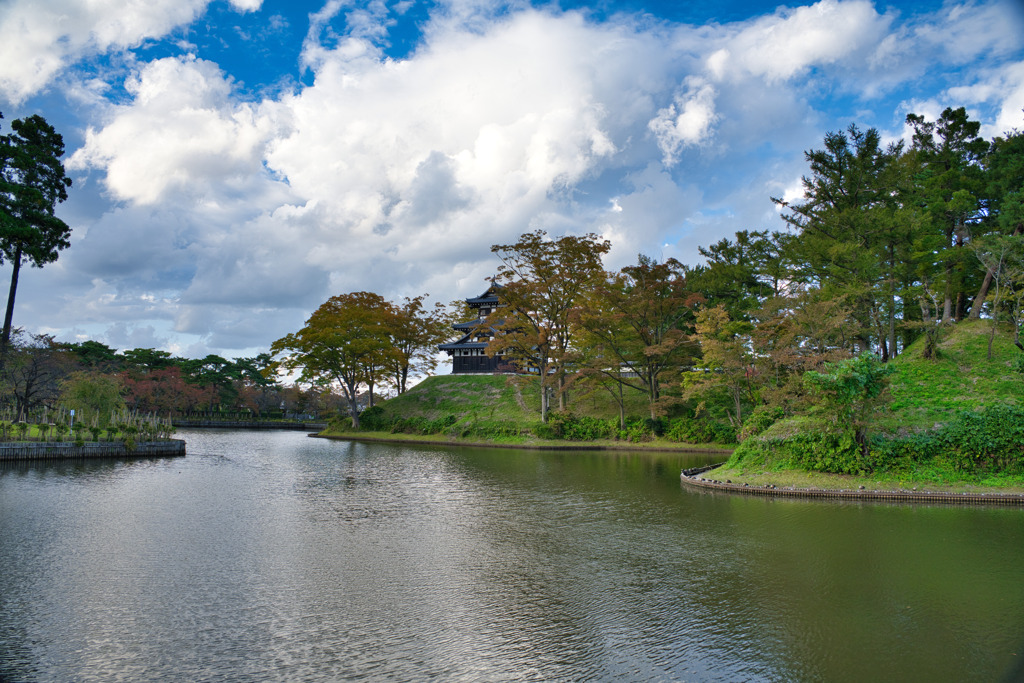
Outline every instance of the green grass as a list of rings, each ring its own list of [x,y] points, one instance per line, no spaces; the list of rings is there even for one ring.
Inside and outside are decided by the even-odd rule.
[[[1003,475],[964,476],[940,465],[932,464],[918,468],[911,472],[877,472],[864,476],[836,474],[789,469],[778,464],[760,467],[744,462],[740,467],[727,463],[708,475],[717,480],[754,486],[772,484],[779,487],[845,490],[857,489],[862,486],[869,490],[922,490],[959,493],[966,492],[987,492],[1024,493],[1024,477]]]
[[[1024,404],[1024,376],[1015,370],[1017,358],[1024,354],[1013,345],[1010,330],[1001,327],[994,340],[992,361],[987,358],[988,337],[991,327],[990,321],[970,321],[960,323],[946,332],[938,347],[938,358],[923,359],[924,340],[918,340],[891,363],[895,370],[890,388],[891,402],[878,417],[877,428],[893,434],[905,429],[912,431],[933,428],[936,423],[945,423],[962,410],[975,410],[998,403]]]
[[[404,394],[379,403],[384,413],[390,417],[436,419],[452,414],[462,419],[516,422],[525,426],[540,423],[540,390],[538,378],[524,375],[463,375],[434,375],[411,388]],[[576,415],[606,419],[619,417],[618,405],[607,391],[597,389],[585,393],[578,390],[570,391],[568,410]],[[627,416],[647,416],[649,412],[647,397],[643,392],[627,388],[624,392]],[[553,399],[550,409],[557,409],[557,400]]]
[[[574,441],[562,439],[554,440],[541,439],[529,434],[517,436],[508,436],[484,438],[462,438],[452,437],[442,434],[415,434],[365,431],[337,430],[322,431],[320,436],[356,440],[423,443],[428,444],[442,443],[449,444],[512,447],[535,449],[574,450],[642,450],[691,452],[696,451],[722,454],[723,458],[731,452],[730,448],[715,444],[690,444],[659,438],[641,442],[629,442],[607,439],[599,439],[584,441]]]
[[[960,412],[981,410],[1000,404],[1024,405],[1024,374],[1017,371],[1018,359],[1024,354],[1012,344],[1011,329],[1001,328],[994,339],[992,360],[987,357],[991,321],[960,322],[943,333],[935,359],[923,358],[924,340],[918,340],[892,361],[893,373],[889,390],[891,401],[879,411],[872,426],[873,433],[895,437],[930,431],[952,423]],[[1000,474],[973,474],[955,469],[952,458],[940,453],[934,457],[902,462],[899,469],[872,472],[861,476],[808,472],[794,467],[786,451],[792,435],[823,433],[832,428],[812,412],[780,421],[741,446],[727,464],[714,475],[716,479],[731,478],[734,482],[783,486],[812,486],[818,488],[922,488],[953,491],[994,490],[1024,492],[1024,476]]]
[[[451,414],[457,415],[460,419],[475,416],[480,419],[531,422],[539,420],[539,399],[535,378],[499,375],[439,375],[428,378],[405,393],[380,404],[386,415],[403,418],[420,417],[432,420]]]

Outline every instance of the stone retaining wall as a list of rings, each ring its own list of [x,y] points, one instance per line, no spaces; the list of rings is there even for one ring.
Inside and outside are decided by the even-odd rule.
[[[77,447],[73,442],[53,442],[41,443],[25,442],[0,444],[0,461],[41,460],[56,460],[122,457],[140,458],[145,457],[177,457],[186,455],[185,441],[177,439],[137,443],[130,451],[126,448],[124,442],[119,441],[105,442],[87,442]]]
[[[852,490],[809,489],[790,487],[778,487],[774,485],[756,486],[726,482],[697,477],[719,466],[712,465],[681,471],[681,483],[688,487],[749,495],[801,498],[854,500],[873,500],[899,502],[922,502],[956,504],[983,505],[1024,506],[1024,494],[985,493],[960,493],[898,490],[894,491],[885,491],[861,489]]]

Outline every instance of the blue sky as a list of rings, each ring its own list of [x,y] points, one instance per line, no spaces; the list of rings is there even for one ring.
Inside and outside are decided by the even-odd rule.
[[[538,228],[554,234],[597,232],[613,240],[609,269],[634,261],[638,253],[698,263],[697,248],[746,229],[783,228],[770,196],[797,197],[805,150],[820,147],[824,133],[856,124],[879,129],[888,141],[906,136],[903,120],[910,111],[934,118],[947,106],[965,106],[988,138],[1024,124],[1024,13],[1018,0],[971,2],[832,0],[783,6],[749,2],[491,2],[487,0],[286,2],[274,0],[4,0],[0,5],[0,108],[6,121],[39,112],[64,134],[73,189],[59,213],[73,229],[72,246],[47,268],[23,271],[14,324],[68,341],[95,339],[119,349],[155,346],[183,356],[250,356],[299,326],[317,306],[333,294],[366,289],[394,298],[428,293],[441,302],[478,294],[496,265],[488,248]]]

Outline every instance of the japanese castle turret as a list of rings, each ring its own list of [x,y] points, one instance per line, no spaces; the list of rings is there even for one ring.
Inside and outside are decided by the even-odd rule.
[[[501,355],[487,357],[486,348],[494,333],[492,329],[480,326],[484,319],[494,311],[498,304],[498,294],[501,286],[492,284],[485,293],[477,297],[466,299],[466,304],[478,314],[476,318],[453,325],[453,329],[464,335],[456,341],[439,345],[438,349],[445,352],[453,359],[453,374],[490,373],[507,370],[507,364]]]

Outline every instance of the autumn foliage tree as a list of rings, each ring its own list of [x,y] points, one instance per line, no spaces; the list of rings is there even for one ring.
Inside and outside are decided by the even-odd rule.
[[[695,305],[704,299],[688,289],[685,267],[673,258],[661,263],[640,254],[637,264],[625,267],[618,273],[611,274],[591,291],[576,315],[581,331],[576,347],[579,351],[579,361],[590,376],[644,392],[648,398],[651,419],[657,417],[662,399],[661,385],[665,375],[674,371],[697,352],[691,332]]]
[[[383,309],[385,323],[394,352],[387,357],[389,379],[399,394],[405,393],[410,374],[431,372],[437,367],[437,345],[445,341],[449,334],[450,325],[445,305],[439,303],[429,309],[424,302],[424,295],[411,298],[406,297],[401,304],[390,304]]]
[[[565,386],[570,363],[572,342],[578,328],[575,314],[588,292],[601,282],[604,272],[601,259],[610,249],[610,242],[592,233],[581,236],[564,236],[551,240],[544,230],[523,234],[515,244],[495,245],[490,249],[502,260],[494,282],[502,287],[498,306],[482,324],[498,332],[488,346],[488,354],[502,354],[522,368],[537,372],[541,378],[541,419],[546,422],[549,408],[548,389],[553,383],[558,395],[559,407],[564,409],[566,404]]]

